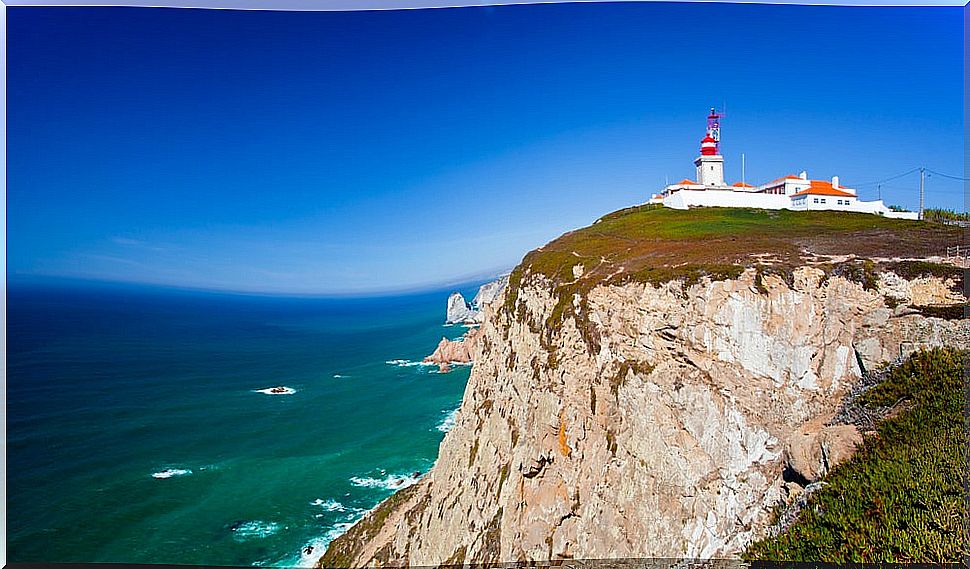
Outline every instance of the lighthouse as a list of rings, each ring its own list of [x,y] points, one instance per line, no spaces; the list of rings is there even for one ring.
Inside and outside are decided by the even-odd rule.
[[[721,116],[713,107],[708,117],[706,136],[701,140],[700,156],[694,162],[696,169],[696,177],[698,184],[708,187],[724,188],[723,159],[719,152],[720,132],[719,123]]]

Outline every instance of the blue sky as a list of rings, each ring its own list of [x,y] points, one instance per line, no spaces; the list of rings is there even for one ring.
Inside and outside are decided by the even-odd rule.
[[[757,183],[806,169],[813,178],[839,177],[845,186],[880,180],[922,165],[940,172],[963,176],[963,35],[961,8],[877,8],[704,4],[577,4],[339,13],[119,8],[8,8],[7,273],[13,278],[45,275],[269,293],[363,293],[435,286],[512,268],[527,251],[611,211],[646,200],[669,179],[690,178],[709,107],[726,105],[721,144],[730,181],[740,179],[740,153],[746,154],[746,181]],[[964,210],[962,183],[937,176],[927,179],[927,206]],[[916,208],[918,175],[910,175],[881,186],[886,202]],[[876,185],[859,185],[863,199],[875,199]]]

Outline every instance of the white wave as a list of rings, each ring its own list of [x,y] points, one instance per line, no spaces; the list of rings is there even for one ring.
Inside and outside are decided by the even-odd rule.
[[[371,510],[354,507],[349,507],[350,513],[343,518],[347,521],[335,523],[329,527],[323,536],[313,539],[304,545],[298,556],[291,556],[275,563],[263,562],[256,563],[252,565],[283,567],[296,567],[307,568],[314,567],[326,550],[327,546],[335,539],[345,532]],[[318,499],[311,503],[315,505],[322,505],[328,502]],[[323,514],[317,514],[317,518]]]
[[[447,413],[443,420],[436,426],[436,430],[443,432],[448,432],[453,428],[455,424],[458,411],[458,407],[456,409],[446,412]]]
[[[347,510],[345,506],[338,501],[330,499],[328,500],[319,499],[319,498],[310,503],[311,505],[320,506],[327,511],[333,512],[336,511],[343,512]]]
[[[230,529],[233,533],[233,538],[238,541],[245,541],[251,539],[261,539],[276,534],[281,528],[280,524],[272,522],[267,522],[256,520],[236,524]]]
[[[392,490],[398,490],[412,485],[418,482],[421,476],[419,472],[416,477],[415,474],[389,475],[382,479],[369,477],[354,477],[350,478],[350,482],[356,486],[362,487],[381,488]]]
[[[349,377],[349,376],[341,374],[333,374],[333,376],[332,377],[336,379],[341,379]]]
[[[278,386],[276,387],[254,390],[254,392],[261,393],[269,395],[290,395],[296,393],[295,389],[285,386]]]
[[[158,479],[165,479],[173,477],[189,475],[192,474],[192,470],[188,469],[169,468],[164,470],[159,471],[152,474],[152,477]]]
[[[417,361],[417,362],[405,359],[395,359],[384,362],[389,365],[394,365],[400,367],[429,366],[436,366],[439,365],[431,362]]]
[[[301,551],[299,559],[294,563],[290,561],[281,565],[293,567],[313,567],[326,550],[327,546],[335,539],[347,531],[353,524],[353,522],[342,522],[333,525],[323,536],[312,540],[304,546]]]

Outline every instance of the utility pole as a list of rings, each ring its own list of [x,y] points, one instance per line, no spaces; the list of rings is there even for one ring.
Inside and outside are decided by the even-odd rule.
[[[742,186],[744,185],[745,181],[745,155],[743,152],[741,155],[741,178]]]
[[[924,186],[925,170],[924,166],[919,168],[920,173],[919,202],[919,208],[918,219],[923,220],[924,200]]]

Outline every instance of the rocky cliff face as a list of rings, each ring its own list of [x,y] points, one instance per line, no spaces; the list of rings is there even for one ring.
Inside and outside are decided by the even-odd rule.
[[[460,292],[452,292],[447,301],[446,317],[445,324],[452,324],[461,323],[467,321],[473,321],[477,315],[477,311],[475,311]]]
[[[452,292],[447,301],[446,324],[466,323],[471,324],[480,324],[484,317],[484,307],[494,302],[503,293],[509,282],[509,276],[505,275],[481,286],[470,304],[467,302],[462,294],[458,292]]]
[[[437,463],[419,483],[389,499],[330,546],[321,565],[421,565],[572,558],[672,557],[733,557],[768,527],[770,509],[783,497],[785,462],[806,462],[821,473],[828,465],[812,465],[811,446],[803,443],[833,415],[843,395],[863,372],[922,346],[968,345],[969,321],[928,318],[900,308],[907,304],[964,302],[951,283],[937,277],[908,278],[885,271],[867,286],[804,265],[785,280],[749,269],[736,278],[685,285],[680,281],[596,286],[570,300],[569,315],[558,322],[564,307],[545,276],[526,274],[504,300],[486,308],[473,368],[455,426],[442,442]]]
[[[481,286],[473,300],[472,305],[480,310],[485,306],[493,303],[503,293],[509,282],[509,276],[505,275],[493,281]]]

